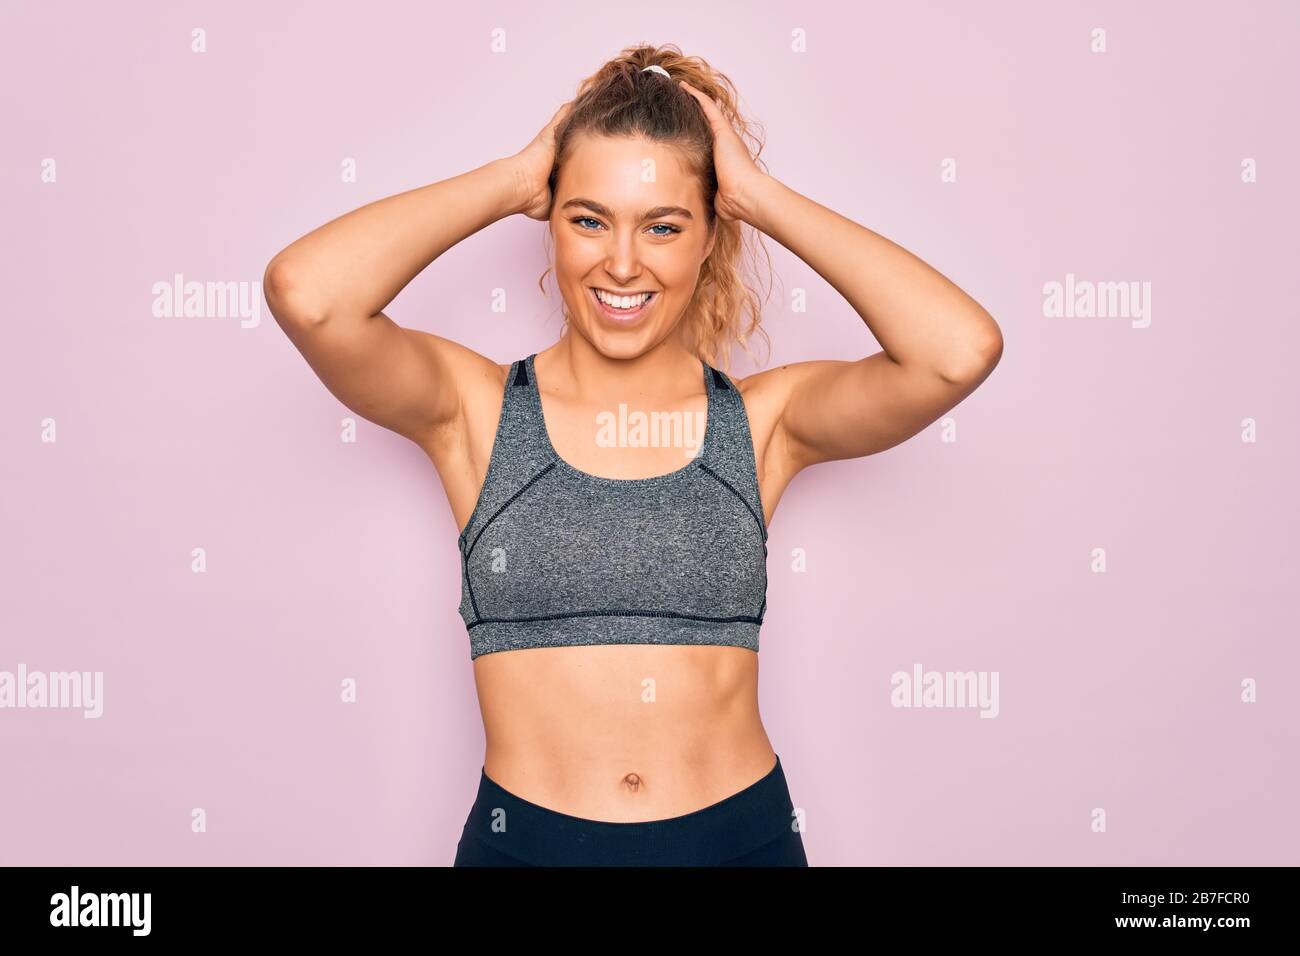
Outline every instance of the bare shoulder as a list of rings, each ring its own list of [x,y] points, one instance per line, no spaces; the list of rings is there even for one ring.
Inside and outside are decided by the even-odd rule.
[[[789,396],[796,385],[803,380],[819,366],[827,363],[816,361],[788,363],[753,373],[743,378],[732,379],[745,398],[748,409],[752,405],[759,407],[775,406],[779,408]]]
[[[799,469],[799,462],[780,427],[781,420],[793,392],[820,362],[801,362],[785,364],[757,372],[742,378],[732,378],[742,397],[749,422],[759,478],[767,508],[774,508],[786,486]]]
[[[743,378],[732,378],[737,390],[741,393],[752,430],[757,438],[759,433],[768,434],[779,418],[789,377],[783,370],[789,367],[777,367],[753,373]]]
[[[777,427],[792,395],[802,385],[828,366],[846,364],[829,360],[813,360],[784,364],[751,374],[742,379],[733,379],[744,400],[747,412],[751,420],[751,428],[756,432],[761,432],[770,438]]]

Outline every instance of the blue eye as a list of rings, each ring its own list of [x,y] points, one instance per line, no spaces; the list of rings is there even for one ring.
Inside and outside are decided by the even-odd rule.
[[[665,229],[669,231],[665,232],[652,232],[652,236],[663,237],[682,232],[680,228],[667,223],[658,223],[648,228],[653,230],[658,229]],[[598,228],[600,222],[592,217],[584,216],[572,218],[571,222],[579,225],[579,227],[585,231],[594,231],[594,227],[589,227],[581,224],[586,223],[595,223]]]

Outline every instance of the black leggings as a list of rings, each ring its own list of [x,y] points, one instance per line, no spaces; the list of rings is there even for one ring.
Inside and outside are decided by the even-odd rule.
[[[452,866],[809,866],[778,754],[773,768],[760,780],[723,800],[685,815],[651,821],[626,823],[590,820],[553,811],[512,794],[482,773],[478,793],[465,825]]]

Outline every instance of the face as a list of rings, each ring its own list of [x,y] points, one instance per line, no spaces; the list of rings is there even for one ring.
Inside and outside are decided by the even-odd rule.
[[[582,136],[577,141],[557,180],[550,222],[555,251],[555,271],[572,329],[608,357],[626,358],[640,354],[672,335],[695,292],[700,268],[713,247],[700,181],[683,166],[675,149],[642,139]],[[612,305],[600,300],[605,293],[618,297]]]

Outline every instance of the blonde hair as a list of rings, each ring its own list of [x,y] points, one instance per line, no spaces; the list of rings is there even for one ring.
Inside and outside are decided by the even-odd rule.
[[[759,250],[768,264],[768,296],[771,290],[771,263],[759,231],[742,222],[718,220],[714,206],[718,185],[713,160],[713,132],[700,104],[676,83],[680,78],[713,99],[746,145],[759,169],[767,170],[759,158],[764,142],[753,130],[762,127],[739,116],[738,97],[733,82],[698,57],[686,57],[674,43],[656,47],[644,44],[627,48],[580,84],[571,110],[555,131],[556,157],[549,183],[553,196],[560,168],[573,151],[577,135],[640,136],[678,148],[687,166],[701,181],[707,219],[716,236],[713,248],[701,267],[696,290],[682,317],[688,347],[710,364],[730,372],[730,350],[737,343],[758,363],[748,344],[755,332],[769,338],[761,325],[762,300],[746,278],[756,275]],[[655,64],[668,72],[671,79],[644,69]],[[552,270],[548,267],[538,282],[545,294],[544,277]]]

